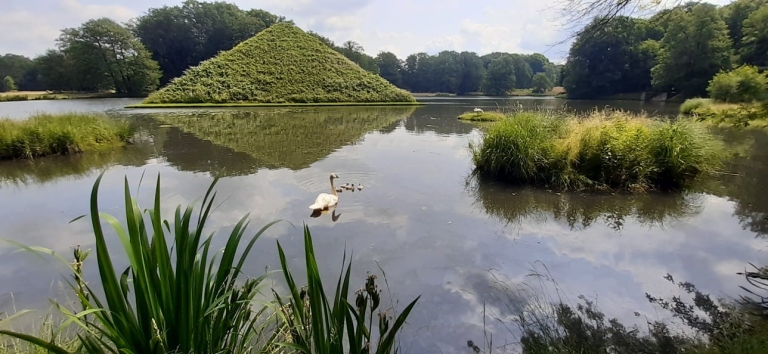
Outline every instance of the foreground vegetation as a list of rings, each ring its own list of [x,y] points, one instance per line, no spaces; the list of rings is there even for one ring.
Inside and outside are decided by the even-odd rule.
[[[407,92],[396,87],[380,77],[364,70],[322,43],[318,39],[289,23],[279,23],[225,52],[192,68],[163,88],[147,97],[143,103],[286,103],[365,102],[415,102],[414,98]]]
[[[723,157],[722,143],[701,126],[689,120],[682,119],[673,123],[652,120],[646,117],[615,111],[593,112],[585,116],[539,112],[526,112],[512,113],[509,118],[500,121],[488,129],[481,142],[470,145],[477,173],[516,183],[542,185],[557,189],[623,189],[628,190],[675,189],[686,185],[700,175],[717,169]]]
[[[132,135],[127,123],[117,121],[101,114],[91,114],[72,113],[59,115],[45,114],[36,114],[26,120],[20,121],[5,119],[0,119],[0,159],[29,159],[41,156],[74,153],[119,146],[128,142]]]
[[[477,353],[576,354],[633,354],[637,353],[658,354],[768,354],[768,318],[765,311],[766,277],[751,273],[746,276],[752,283],[744,288],[749,294],[737,300],[714,299],[689,282],[677,282],[668,273],[664,278],[678,287],[683,294],[667,299],[645,294],[650,303],[672,315],[673,321],[664,322],[647,318],[639,319],[640,325],[630,325],[606,316],[601,310],[596,299],[592,300],[583,295],[578,295],[578,301],[571,301],[548,272],[534,269],[532,273],[533,283],[513,283],[496,274],[491,273],[493,306],[487,309],[489,323],[502,323],[507,332],[496,333],[478,344],[471,339],[466,343]]]
[[[55,353],[83,352],[92,353],[248,353],[253,352],[286,353],[342,353],[347,347],[352,352],[393,353],[397,348],[396,337],[417,299],[411,302],[399,316],[383,306],[375,275],[369,276],[363,288],[357,292],[354,304],[349,301],[351,264],[347,264],[338,279],[335,294],[326,295],[317,264],[309,229],[305,226],[304,237],[307,287],[300,287],[294,280],[279,240],[277,245],[282,271],[289,293],[285,299],[273,291],[276,301],[258,306],[256,298],[267,275],[240,280],[247,259],[257,240],[275,221],[263,227],[250,239],[245,238],[248,215],[243,216],[231,232],[220,254],[213,249],[213,234],[203,234],[216,198],[215,179],[206,193],[196,217],[193,205],[177,207],[172,221],[164,220],[161,214],[160,177],[158,176],[152,208],[146,210],[147,221],[125,180],[125,229],[116,218],[100,211],[98,203],[99,176],[93,186],[90,205],[90,219],[95,237],[100,289],[96,292],[83,277],[83,266],[90,253],[77,247],[74,251],[74,262],[70,263],[51,250],[21,246],[28,250],[56,256],[72,269],[74,281],[68,281],[82,308],[72,309],[56,304],[67,320],[63,323],[75,326],[76,337],[66,338],[64,347],[53,340],[68,327],[56,328],[52,339],[0,329],[1,334],[22,340]],[[112,258],[116,253],[108,249],[102,222],[111,226],[120,240],[129,265],[126,270],[117,272]],[[372,326],[373,316],[378,318],[377,327]]]

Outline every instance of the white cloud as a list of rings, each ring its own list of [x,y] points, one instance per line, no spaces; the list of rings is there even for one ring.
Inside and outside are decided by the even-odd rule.
[[[9,7],[13,10],[0,12],[0,47],[6,52],[24,55],[32,57],[43,53],[48,49],[55,47],[55,40],[59,35],[62,28],[75,27],[91,18],[108,17],[119,22],[124,22],[138,15],[138,11],[124,5],[111,5],[89,4],[76,0],[43,0],[39,2],[26,2]],[[9,0],[15,2],[18,0]]]

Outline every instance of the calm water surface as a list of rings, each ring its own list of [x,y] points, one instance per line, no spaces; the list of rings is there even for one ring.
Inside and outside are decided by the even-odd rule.
[[[410,353],[467,353],[466,340],[483,341],[483,309],[503,318],[526,304],[527,299],[507,296],[496,289],[499,278],[511,286],[538,283],[528,275],[535,269],[548,272],[574,301],[578,293],[594,298],[607,314],[632,323],[634,310],[651,318],[667,317],[646,303],[645,292],[669,297],[679,291],[663,278],[667,273],[719,296],[736,296],[744,282],[737,274],[747,263],[765,260],[768,201],[760,197],[768,176],[768,136],[760,132],[721,131],[734,154],[724,173],[706,179],[690,192],[677,195],[596,195],[580,193],[558,194],[536,189],[520,188],[469,178],[472,167],[466,144],[479,136],[473,125],[456,120],[456,116],[475,107],[512,106],[560,108],[563,104],[581,111],[603,106],[673,115],[678,106],[632,102],[586,102],[522,98],[506,100],[433,98],[425,108],[232,109],[155,111],[122,109],[127,100],[30,101],[0,104],[0,115],[21,119],[36,111],[101,111],[130,116],[143,136],[137,145],[117,151],[0,164],[0,237],[28,244],[50,247],[70,258],[72,245],[94,246],[88,221],[67,222],[88,212],[88,195],[98,173],[105,171],[99,202],[102,209],[122,219],[124,177],[143,205],[149,206],[156,176],[159,172],[167,219],[176,205],[199,201],[215,174],[223,175],[217,188],[222,204],[213,215],[211,226],[225,234],[248,212],[252,231],[275,219],[286,220],[267,232],[248,265],[249,275],[259,276],[267,269],[278,269],[276,241],[280,240],[296,273],[303,264],[301,224],[310,225],[322,272],[329,283],[336,279],[344,249],[353,253],[353,275],[356,287],[362,285],[367,272],[384,268],[393,298],[401,300],[398,309],[420,294],[401,344]],[[0,247],[0,311],[48,307],[48,297],[63,298],[60,284],[65,267],[4,245]],[[363,191],[342,192],[335,222],[329,213],[312,219],[308,208],[318,193],[329,191],[328,175],[335,171],[341,183],[364,184]],[[507,329],[488,319],[495,343],[515,340]],[[95,258],[86,263],[86,279],[97,281]],[[116,261],[126,264],[121,252],[115,251]],[[121,247],[112,237],[111,250]],[[273,286],[283,290],[278,278]]]

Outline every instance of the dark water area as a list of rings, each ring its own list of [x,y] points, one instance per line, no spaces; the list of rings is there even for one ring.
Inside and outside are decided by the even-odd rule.
[[[214,175],[222,175],[217,188],[221,204],[210,220],[211,230],[218,230],[215,247],[223,246],[222,239],[247,212],[253,233],[275,219],[285,220],[265,232],[247,265],[248,277],[279,268],[275,243],[279,240],[299,281],[303,281],[302,222],[311,227],[321,273],[331,287],[338,274],[345,249],[353,254],[353,286],[362,286],[367,272],[385,271],[392,297],[399,300],[399,311],[417,295],[422,295],[401,338],[405,353],[467,353],[466,341],[483,342],[484,312],[502,318],[527,308],[529,299],[507,295],[497,289],[500,278],[511,288],[538,283],[531,271],[547,272],[573,301],[579,293],[596,300],[606,315],[636,324],[635,310],[651,319],[670,317],[647,303],[645,293],[668,297],[679,294],[679,289],[662,278],[668,273],[716,296],[737,297],[746,281],[734,273],[765,259],[768,203],[762,196],[768,177],[768,135],[761,131],[717,130],[727,142],[731,156],[723,172],[706,178],[689,191],[677,194],[626,195],[622,194],[555,193],[540,189],[516,187],[470,177],[472,167],[467,144],[480,136],[474,125],[456,120],[457,115],[477,107],[513,106],[558,108],[565,104],[580,111],[608,105],[628,110],[675,114],[677,107],[630,102],[578,102],[547,98],[494,100],[479,98],[429,98],[425,107],[352,107],[348,108],[127,110],[125,100],[39,101],[0,103],[0,115],[22,119],[32,111],[98,110],[129,117],[141,133],[136,145],[108,152],[0,163],[0,238],[51,248],[70,259],[72,246],[93,247],[91,228],[86,220],[69,221],[88,212],[90,190],[97,175],[105,170],[99,201],[102,210],[123,219],[123,184],[126,177],[143,208],[150,205],[156,177],[160,174],[165,218],[171,218],[176,205],[200,202]],[[63,283],[67,268],[0,242],[0,311],[49,308],[49,297],[67,301]],[[313,219],[308,208],[319,192],[329,192],[329,174],[338,173],[337,183],[363,183],[363,191],[342,192],[335,222],[329,213]],[[497,343],[516,339],[504,326],[487,317],[486,325]],[[119,269],[127,264],[116,238],[108,236]],[[85,277],[93,284],[99,280],[94,256],[87,261]],[[286,290],[277,276],[269,282],[279,291]]]

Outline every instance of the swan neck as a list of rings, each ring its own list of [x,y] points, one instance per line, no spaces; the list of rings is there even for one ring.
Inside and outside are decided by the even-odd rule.
[[[333,182],[334,178],[332,175],[330,178],[330,182],[332,193],[334,196],[338,196]]]

